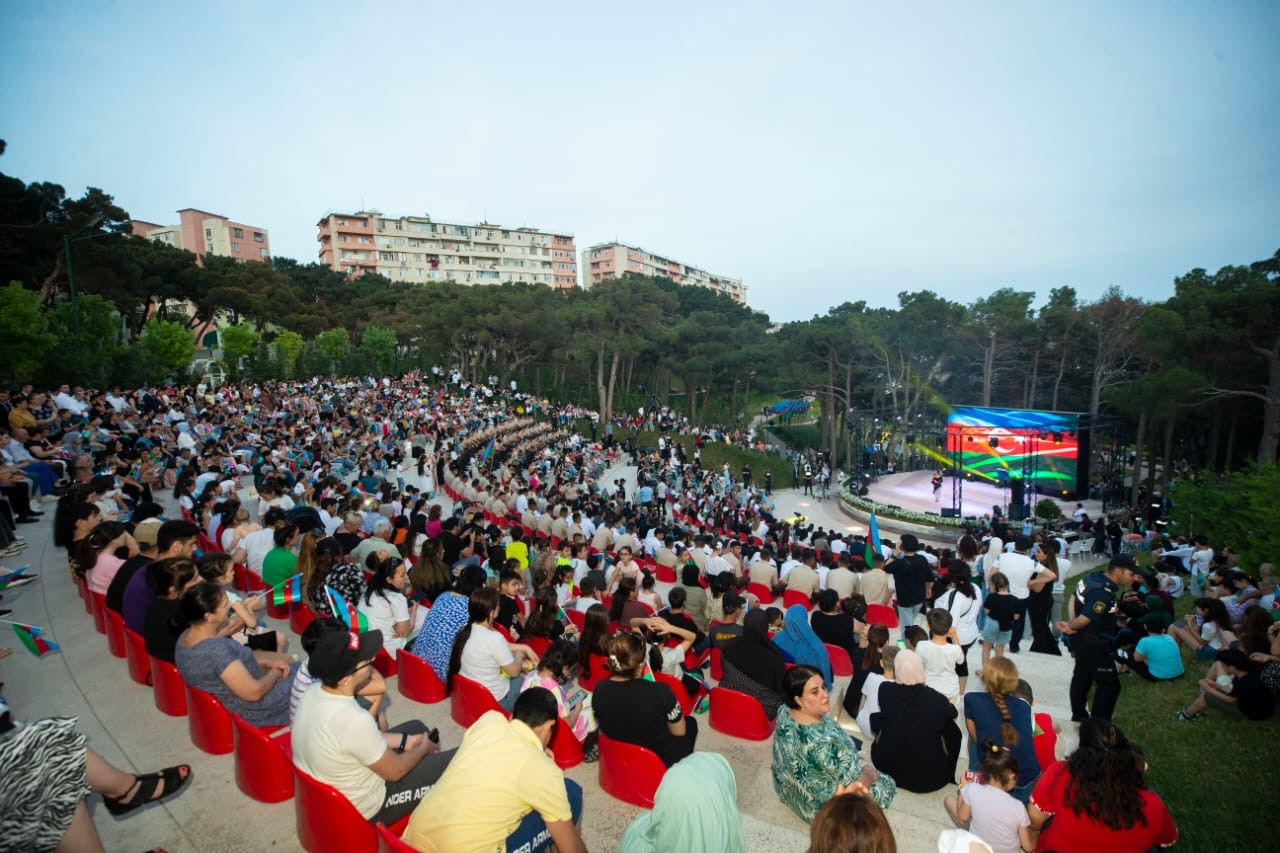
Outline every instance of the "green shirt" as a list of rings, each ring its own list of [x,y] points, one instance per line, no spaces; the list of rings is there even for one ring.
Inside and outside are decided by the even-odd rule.
[[[277,546],[268,552],[263,561],[263,580],[270,587],[274,587],[284,582],[294,575],[297,556],[289,549]]]
[[[775,791],[781,801],[807,822],[811,822],[818,809],[833,795],[837,786],[850,784],[858,779],[862,772],[857,748],[851,736],[828,716],[815,724],[803,725],[796,722],[788,709],[782,708],[778,715],[773,747],[772,771]],[[896,793],[896,784],[890,776],[881,774],[870,790],[870,796],[883,808],[888,808]]]

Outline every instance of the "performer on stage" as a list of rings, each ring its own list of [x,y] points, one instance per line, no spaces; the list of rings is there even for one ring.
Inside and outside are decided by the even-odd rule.
[[[944,477],[941,470],[936,470],[931,480],[934,502],[939,504],[940,498],[940,492],[944,481]]]

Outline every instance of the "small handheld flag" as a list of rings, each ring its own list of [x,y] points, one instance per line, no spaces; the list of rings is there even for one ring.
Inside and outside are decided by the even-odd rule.
[[[362,616],[358,611],[354,603],[348,601],[338,592],[331,587],[326,586],[325,590],[335,615],[344,622],[350,631],[354,633],[365,629],[367,624]]]
[[[42,630],[39,626],[26,625],[12,622],[15,632],[21,642],[27,649],[38,657],[42,657],[46,654],[60,651],[60,646],[42,637]]]
[[[495,445],[496,437],[490,439],[485,448],[482,455],[482,459],[486,461],[490,458]]]
[[[0,591],[4,590],[12,583],[17,580],[31,567],[27,564],[18,569],[0,576]]]
[[[274,588],[272,598],[274,605],[282,605],[294,602],[301,602],[303,599],[301,585],[301,574],[296,574],[278,586]]]
[[[874,511],[872,511],[870,515],[868,538],[866,542],[865,561],[868,568],[873,567],[873,556],[877,554],[882,554],[881,542]]]

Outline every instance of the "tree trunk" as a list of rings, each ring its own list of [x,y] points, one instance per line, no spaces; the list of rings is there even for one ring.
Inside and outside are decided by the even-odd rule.
[[[1058,369],[1055,379],[1051,404],[1051,410],[1058,410],[1060,387],[1065,373],[1067,357],[1067,351],[1064,346],[1059,360]]]
[[[1156,426],[1156,422],[1153,417],[1148,424],[1150,433],[1147,443],[1148,447],[1147,458],[1147,472],[1144,478],[1144,483],[1149,497],[1153,490],[1155,478],[1155,471],[1157,459],[1156,454],[1156,439],[1157,433]]]
[[[1216,473],[1218,469],[1217,464],[1218,459],[1217,454],[1221,436],[1222,420],[1221,407],[1215,407],[1205,454],[1204,467],[1211,472]]]
[[[611,415],[608,409],[608,403],[604,375],[605,351],[604,345],[602,343],[598,348],[596,355],[596,383],[600,415],[603,421],[611,420]]]
[[[1263,428],[1257,455],[1257,468],[1261,469],[1277,460],[1277,445],[1280,441],[1280,348],[1275,348],[1268,353],[1268,381],[1264,406]]]
[[[1167,496],[1171,478],[1170,474],[1175,424],[1176,417],[1170,416],[1165,426],[1165,430],[1163,454],[1163,465],[1161,473],[1161,494]]]
[[[987,347],[984,351],[983,374],[983,406],[988,408],[991,404],[991,396],[994,368],[994,358],[996,351],[996,333],[991,331]]]
[[[612,356],[608,384],[607,407],[611,417],[614,407],[614,402],[620,356],[616,351]]]
[[[1024,392],[1024,402],[1023,407],[1026,409],[1035,409],[1035,399],[1038,380],[1038,366],[1040,355],[1038,347],[1033,353],[1031,371]]]
[[[1148,414],[1145,408],[1140,413],[1136,434],[1136,445],[1131,487],[1130,506],[1136,506],[1138,502],[1138,495],[1141,483],[1141,475],[1144,447],[1144,440],[1147,429]]]
[[[1233,414],[1228,431],[1228,435],[1226,449],[1222,469],[1225,473],[1231,471],[1233,466],[1234,452],[1234,447],[1237,423],[1238,416]]]

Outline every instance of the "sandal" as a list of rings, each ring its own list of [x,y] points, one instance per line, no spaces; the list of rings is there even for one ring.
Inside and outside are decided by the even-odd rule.
[[[150,803],[155,802],[180,792],[190,780],[192,774],[190,766],[185,764],[166,768],[158,772],[140,775],[135,775],[135,782],[124,796],[116,798],[104,796],[104,803],[110,814],[118,817]],[[164,790],[157,794],[162,782]]]

